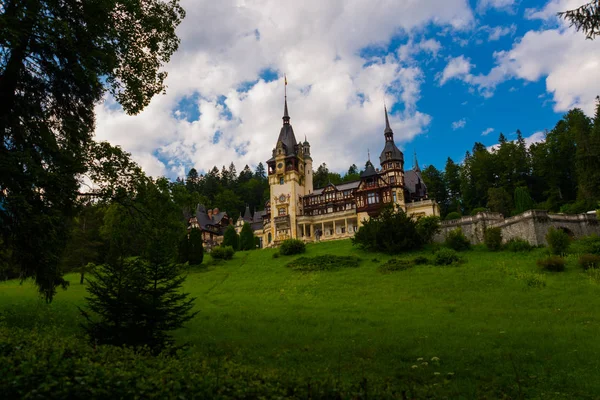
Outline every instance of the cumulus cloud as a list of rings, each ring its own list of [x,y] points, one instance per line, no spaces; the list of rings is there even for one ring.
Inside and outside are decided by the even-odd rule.
[[[513,12],[515,4],[515,0],[479,0],[477,4],[477,10],[480,12],[484,12],[489,9],[495,9]]]
[[[544,131],[538,131],[529,136],[524,138],[525,144],[528,149],[532,144],[539,143],[545,141],[545,139],[546,135]],[[486,147],[488,151],[493,151],[497,150],[500,146],[500,144],[495,144],[491,146]],[[515,140],[510,141],[515,143]]]
[[[370,58],[361,57],[361,50],[370,46],[383,46],[398,32],[413,32],[431,24],[457,30],[467,29],[473,22],[473,16],[467,0],[447,0],[441,4],[436,0],[409,1],[387,0],[375,7],[368,0],[294,1],[182,0],[187,16],[178,30],[182,45],[168,66],[167,95],[157,97],[140,115],[127,116],[109,99],[97,107],[97,138],[123,146],[152,175],[179,176],[193,166],[202,171],[234,161],[239,170],[245,164],[254,165],[269,158],[280,128],[283,109],[283,71],[287,74],[289,108],[297,138],[307,136],[312,146],[315,163],[327,162],[331,169],[342,170],[366,158],[362,149],[383,147],[383,101],[394,111],[390,116],[397,142],[407,142],[427,129],[432,117],[418,110],[417,103],[424,77],[419,65],[406,65],[398,55]],[[439,42],[429,39],[416,43],[417,49],[436,56],[441,48]]]
[[[416,43],[411,39],[408,43],[399,47],[398,52],[398,57],[400,61],[412,61],[413,57],[420,53],[426,53],[430,55],[434,58],[437,58],[439,51],[443,48],[440,42],[434,39],[422,40]]]
[[[463,128],[466,124],[466,119],[464,118],[461,119],[452,123],[452,129],[455,130]]]
[[[470,72],[472,67],[474,67],[474,65],[470,63],[470,60],[462,55],[457,57],[451,58],[442,72],[439,76],[440,85],[444,85],[448,80],[453,79],[461,79],[469,81],[471,76]]]
[[[494,131],[494,129],[492,128],[488,128],[484,130],[481,135],[484,136],[486,136]]]
[[[516,24],[512,24],[509,26],[500,26],[492,27],[486,26],[482,28],[488,33],[488,41],[498,41],[501,37],[509,35],[514,35],[516,31]]]

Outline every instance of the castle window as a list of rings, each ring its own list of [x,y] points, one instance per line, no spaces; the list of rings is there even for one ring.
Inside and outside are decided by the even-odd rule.
[[[377,193],[368,193],[367,198],[367,204],[375,204],[379,203],[379,197]]]
[[[280,177],[280,185],[283,185],[284,183],[284,177],[282,177],[284,176]]]
[[[279,216],[285,216],[286,214],[286,210],[283,206],[282,208],[279,208],[278,211]]]
[[[394,184],[395,182],[395,176],[390,176],[390,184]]]
[[[389,159],[387,160],[391,159],[391,154],[393,153],[389,152],[386,152],[386,159]]]
[[[394,191],[392,192],[393,202],[395,203],[397,202],[397,198],[396,191]]]

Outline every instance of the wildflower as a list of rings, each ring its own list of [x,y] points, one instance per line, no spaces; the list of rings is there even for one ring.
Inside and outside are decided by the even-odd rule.
[[[419,367],[416,365],[412,365],[411,367],[412,369],[416,369]]]
[[[432,373],[437,376],[437,375],[441,375],[439,374],[441,373],[437,372]]]
[[[440,359],[437,357],[432,357],[431,361],[434,362],[438,362]]]
[[[422,362],[421,365],[426,366],[429,364],[426,362]]]
[[[453,372],[449,372],[448,371],[447,376],[450,377],[454,376],[454,373]]]
[[[421,357],[416,359],[418,360],[416,361],[423,361],[423,358]]]

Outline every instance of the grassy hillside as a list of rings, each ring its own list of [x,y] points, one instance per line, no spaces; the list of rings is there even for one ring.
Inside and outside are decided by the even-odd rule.
[[[487,397],[600,398],[600,339],[600,287],[575,265],[576,255],[570,255],[567,271],[560,273],[544,273],[545,287],[531,287],[520,273],[539,273],[534,261],[545,253],[543,248],[529,253],[494,253],[478,249],[463,253],[466,263],[452,267],[418,266],[406,271],[382,274],[376,268],[390,256],[361,252],[346,241],[308,245],[306,256],[325,254],[356,255],[363,260],[358,268],[306,273],[292,271],[284,266],[295,256],[273,258],[274,250],[240,252],[229,262],[190,270],[185,288],[197,298],[198,316],[176,334],[178,341],[191,343],[197,352],[212,358],[226,358],[271,373],[290,373],[306,377],[330,376],[343,381],[358,381],[364,377],[377,381],[395,380],[431,386],[433,392],[453,397],[459,393],[466,398]],[[66,334],[79,334],[77,305],[84,305],[85,287],[74,274],[69,289],[59,293],[50,306],[39,300],[32,284],[14,282],[0,283],[0,313],[8,327],[53,326]],[[418,254],[432,256],[428,251],[401,256],[409,259]]]

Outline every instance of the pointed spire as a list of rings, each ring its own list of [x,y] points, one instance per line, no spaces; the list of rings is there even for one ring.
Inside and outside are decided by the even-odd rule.
[[[414,163],[413,170],[417,172],[420,172],[420,169],[417,158],[416,150],[414,150]]]
[[[385,118],[386,126],[384,132],[385,133],[393,133],[392,129],[391,129],[388,116],[387,108],[384,104]]]
[[[287,78],[285,74],[284,75],[284,117],[283,115],[284,124],[289,124],[290,117],[289,117],[287,101]]]

